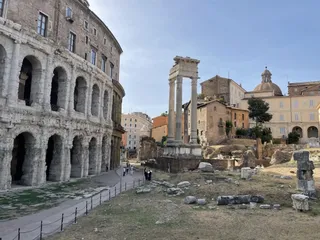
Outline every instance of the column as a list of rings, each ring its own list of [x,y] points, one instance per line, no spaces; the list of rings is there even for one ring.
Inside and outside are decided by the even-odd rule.
[[[197,144],[197,78],[192,78],[191,85],[192,86],[191,93],[191,132],[190,143],[193,144]]]
[[[86,111],[85,109],[86,118],[88,119],[92,116],[91,111],[92,94],[93,80],[92,76],[91,74],[89,80],[88,84],[88,88],[86,100],[87,101],[86,104]]]
[[[71,74],[69,88],[69,94],[67,100],[69,102],[69,106],[68,104],[67,108],[70,116],[73,111],[74,113],[74,91],[76,83],[76,69],[75,65],[71,65]],[[84,95],[83,97],[85,97]]]
[[[46,75],[45,80],[43,86],[43,90],[44,94],[43,98],[43,105],[45,110],[50,111],[51,111],[51,109],[50,100],[52,79],[54,75],[53,72],[54,71],[53,66],[53,57],[51,56],[49,56],[47,60],[46,71]]]
[[[8,101],[10,105],[14,105],[17,101],[18,97],[19,75],[20,71],[21,70],[19,65],[20,55],[20,50],[21,44],[16,39],[13,43],[13,48],[11,62],[11,66],[10,75],[8,83]]]
[[[179,142],[182,142],[182,137],[181,130],[182,132],[181,126],[182,128],[182,121],[181,123],[182,117],[182,76],[177,76],[176,93],[176,127],[175,136],[175,140]]]
[[[167,143],[173,142],[174,138],[174,131],[173,127],[174,121],[174,107],[175,99],[174,101],[175,93],[175,88],[174,90],[175,84],[175,80],[173,79],[169,79],[169,104],[168,121],[168,136]]]

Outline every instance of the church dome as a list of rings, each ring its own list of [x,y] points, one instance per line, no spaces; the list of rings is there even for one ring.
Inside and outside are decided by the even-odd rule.
[[[272,91],[274,92],[274,96],[283,96],[282,92],[280,88],[277,84],[275,84],[271,81],[271,77],[272,75],[270,71],[266,67],[264,71],[261,75],[262,76],[262,80],[260,84],[254,89],[254,92],[264,92],[268,91],[268,92]]]

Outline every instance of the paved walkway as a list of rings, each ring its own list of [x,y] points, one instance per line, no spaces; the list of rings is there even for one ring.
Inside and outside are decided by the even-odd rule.
[[[41,211],[35,214],[29,215],[5,222],[0,222],[0,240],[18,240],[18,230],[20,227],[20,240],[29,240],[40,239],[40,234],[42,231],[42,237],[45,237],[55,232],[59,232],[63,228],[75,222],[77,218],[85,214],[95,207],[119,194],[121,189],[123,191],[136,187],[143,182],[143,177],[141,172],[135,172],[133,176],[129,174],[122,178],[122,185],[120,182],[122,171],[122,169],[118,169],[117,171],[113,171],[94,177],[95,181],[106,184],[110,188],[88,199],[74,200],[68,200],[60,204],[59,206]],[[120,185],[123,187],[120,189]],[[42,226],[40,225],[42,220]]]

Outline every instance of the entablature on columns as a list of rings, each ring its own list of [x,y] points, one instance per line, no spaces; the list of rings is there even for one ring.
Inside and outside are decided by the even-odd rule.
[[[169,76],[169,79],[174,79],[178,77],[179,76],[189,78],[197,78],[198,76],[198,65],[200,62],[199,60],[190,58],[188,57],[183,57],[177,56],[174,58],[175,64],[172,68],[171,68]]]

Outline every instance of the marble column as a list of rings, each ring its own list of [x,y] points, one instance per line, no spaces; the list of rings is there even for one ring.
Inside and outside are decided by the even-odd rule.
[[[182,137],[181,130],[182,132],[181,126],[182,128],[182,121],[181,123],[182,117],[182,76],[177,76],[176,93],[176,123],[175,140],[178,142],[182,142]]]
[[[191,131],[190,144],[197,144],[197,78],[192,78],[191,85],[192,86],[191,93]]]
[[[168,136],[167,143],[173,142],[174,138],[174,123],[175,115],[174,117],[175,111],[174,113],[174,108],[175,98],[174,100],[175,94],[175,81],[174,79],[170,79],[169,82],[169,104],[168,121]]]
[[[8,90],[8,101],[9,105],[13,105],[17,103],[18,97],[19,77],[21,66],[19,66],[20,56],[20,51],[21,43],[16,40],[15,40],[13,44],[13,48],[11,61],[11,65],[10,76],[8,84],[9,85]]]

